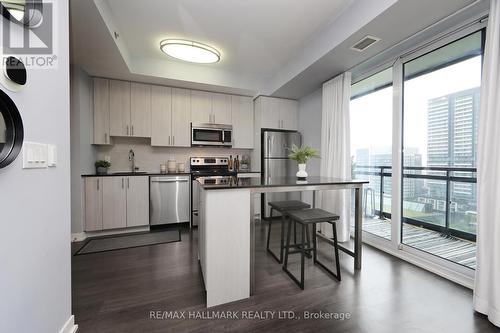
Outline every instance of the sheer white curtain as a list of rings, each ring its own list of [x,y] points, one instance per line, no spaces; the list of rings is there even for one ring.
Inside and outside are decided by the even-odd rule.
[[[322,116],[321,149],[321,165],[320,174],[322,177],[351,178],[350,131],[350,118],[349,113],[351,78],[351,72],[346,72],[323,84],[322,95]],[[350,191],[344,190],[342,191],[335,191],[321,192],[319,198],[320,205],[324,209],[340,216],[340,220],[337,224],[337,232],[339,241],[344,242],[349,240],[350,234]],[[332,235],[331,225],[325,223],[321,227],[321,232],[328,236]]]
[[[474,306],[477,311],[486,315],[493,324],[500,327],[500,176],[500,150],[498,146],[500,139],[500,14],[500,0],[491,0],[490,12],[488,22],[481,91],[481,102],[478,135],[478,170],[477,174],[478,212],[477,261],[474,295]]]

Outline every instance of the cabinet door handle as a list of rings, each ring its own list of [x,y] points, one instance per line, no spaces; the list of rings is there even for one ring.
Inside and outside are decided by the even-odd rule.
[[[122,185],[121,183],[122,186],[122,190],[124,187],[124,178],[122,178],[121,181]]]
[[[175,145],[175,136],[172,136],[172,145]]]
[[[129,127],[127,124],[126,129],[126,134],[128,137],[129,133]]]
[[[107,143],[107,133],[105,133],[104,137],[105,135],[105,141],[104,139],[105,142],[103,143]]]
[[[130,178],[127,178],[127,188],[130,189]]]
[[[97,190],[98,192],[100,188],[100,184],[99,186],[100,181],[101,180],[97,179]]]
[[[134,127],[132,124],[131,129],[131,135],[134,135]]]
[[[169,136],[168,139],[168,145],[171,145],[171,136]]]

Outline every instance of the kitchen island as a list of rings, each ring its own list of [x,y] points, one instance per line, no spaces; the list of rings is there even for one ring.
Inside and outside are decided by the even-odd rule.
[[[199,182],[200,194],[199,258],[206,289],[207,299],[207,308],[251,297],[255,282],[254,265],[255,260],[254,237],[255,222],[254,215],[254,195],[262,193],[281,192],[296,192],[313,191],[313,208],[316,204],[316,191],[322,191],[351,189],[355,191],[355,217],[354,250],[341,247],[341,250],[354,257],[354,268],[361,269],[361,257],[362,187],[368,182],[363,180],[341,179],[318,177],[310,177],[305,181],[301,181],[294,177],[256,178],[245,178],[231,177],[224,183]],[[318,236],[330,242],[328,238],[318,233]]]

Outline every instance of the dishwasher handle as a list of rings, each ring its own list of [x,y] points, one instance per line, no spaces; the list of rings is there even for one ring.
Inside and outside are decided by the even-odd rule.
[[[152,177],[151,182],[166,183],[170,183],[185,182],[189,182],[189,179],[185,178],[176,179],[160,178],[153,178]]]

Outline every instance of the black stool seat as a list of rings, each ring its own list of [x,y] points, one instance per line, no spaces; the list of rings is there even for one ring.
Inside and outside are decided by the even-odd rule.
[[[338,215],[331,213],[321,209],[306,209],[302,210],[296,211],[291,211],[287,214],[294,220],[301,223],[316,223],[336,221],[340,218]]]
[[[287,201],[281,201],[269,202],[268,205],[274,209],[275,209],[281,212],[281,211],[296,210],[301,209],[310,208],[310,205],[301,201],[295,200],[291,200]]]
[[[304,290],[304,260],[306,255],[312,251],[313,253],[313,262],[321,267],[331,275],[340,281],[341,277],[339,262],[339,252],[337,235],[336,230],[336,223],[339,219],[339,216],[321,209],[312,208],[314,209],[308,209],[289,211],[287,213],[289,217],[287,237],[285,248],[284,261],[283,269],[300,288]],[[336,272],[335,273],[323,263],[318,260],[317,253],[317,243],[316,224],[326,222],[332,224],[333,230],[333,240],[335,263]],[[301,253],[301,273],[300,280],[295,277],[288,269],[288,256],[295,253]],[[290,243],[291,229],[291,223],[296,223],[302,226],[302,233],[301,246],[298,247],[296,241],[294,241],[295,245]],[[312,227],[312,232],[313,244],[312,248],[306,245],[304,234],[310,224]],[[290,251],[290,249],[295,247],[299,249]]]
[[[294,211],[302,209],[310,208],[310,205],[304,202],[296,200],[290,200],[286,201],[277,201],[269,202],[268,204],[271,208],[270,214],[270,218],[268,228],[267,242],[266,249],[279,263],[283,263],[284,245],[284,231],[286,218],[290,211]],[[280,249],[279,258],[270,248],[270,244],[271,232],[273,220],[273,213],[274,209],[282,214],[281,232]],[[308,243],[309,245],[309,229],[306,230],[307,234]],[[296,230],[294,226],[294,239],[296,239]],[[307,253],[308,257],[311,256]]]

